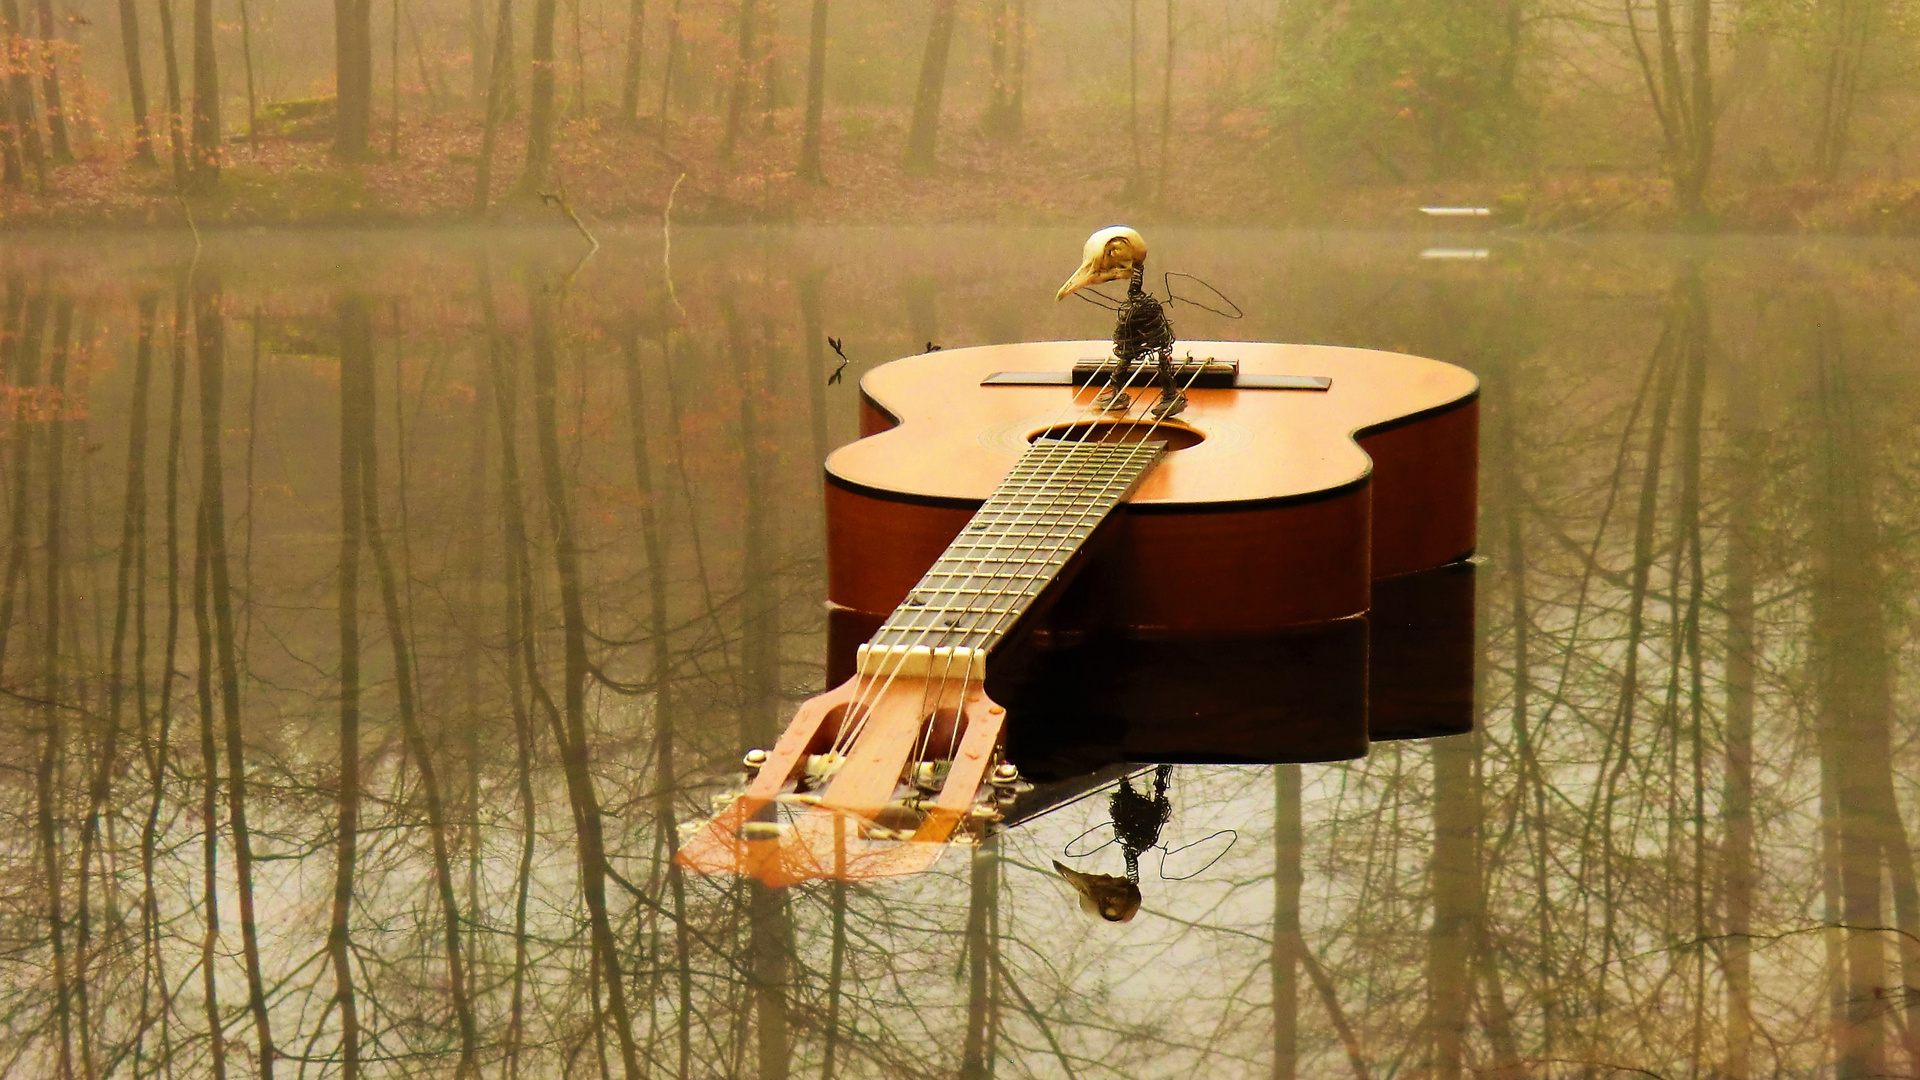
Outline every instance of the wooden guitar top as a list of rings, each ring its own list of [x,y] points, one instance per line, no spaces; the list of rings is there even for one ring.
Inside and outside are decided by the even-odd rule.
[[[1189,406],[1166,427],[1191,430],[1203,440],[1168,454],[1129,499],[1135,510],[1174,509],[1177,504],[1275,502],[1327,493],[1365,480],[1374,466],[1353,438],[1388,424],[1467,403],[1477,396],[1476,376],[1457,366],[1414,356],[1357,348],[1263,343],[1182,341],[1177,348],[1178,357],[1235,359],[1246,374],[1317,375],[1332,379],[1328,391],[1189,389]],[[1037,432],[1070,419],[1099,415],[1089,407],[1073,408],[1069,386],[981,386],[982,379],[1000,371],[1067,371],[1078,361],[1108,357],[1112,346],[1105,341],[1065,341],[951,349],[905,358],[875,368],[861,380],[864,399],[900,425],[845,446],[827,458],[827,474],[840,483],[917,502],[976,505],[994,489]],[[1158,392],[1152,387],[1135,386],[1135,399]]]

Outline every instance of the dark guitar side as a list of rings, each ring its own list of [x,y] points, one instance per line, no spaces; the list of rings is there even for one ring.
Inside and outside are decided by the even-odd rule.
[[[1233,456],[1217,455],[1204,500],[1183,498],[1181,476],[1154,477],[1105,529],[1091,571],[1113,586],[1105,614],[1119,627],[1141,638],[1253,634],[1367,611],[1373,581],[1437,567],[1470,554],[1475,546],[1478,426],[1477,382],[1461,369],[1411,356],[1326,347],[1192,343],[1195,355],[1238,355],[1246,372],[1332,376],[1330,393],[1244,390],[1197,392],[1184,422],[1206,435],[1218,401],[1232,406],[1239,427]],[[889,476],[849,455],[831,458],[826,478],[829,602],[856,612],[891,611],[965,524],[981,501],[945,493],[972,483],[985,495],[994,465],[958,442],[928,447],[929,461],[889,465]],[[899,380],[875,379],[894,364],[873,371],[862,384],[862,440],[907,425],[1002,423],[1011,389],[977,386],[988,370],[1059,370],[1106,347],[1104,342],[1074,342],[952,350],[938,355],[948,379],[925,400],[905,401]],[[1355,441],[1372,465],[1328,467],[1322,460],[1298,483],[1285,475],[1297,445],[1263,441],[1262,430],[1295,433],[1318,418],[1325,405],[1326,440]],[[1390,385],[1403,370],[1419,374],[1419,393]],[[1246,472],[1246,484],[1222,483],[1220,470]],[[1063,387],[1053,391],[1055,408],[1068,400]]]

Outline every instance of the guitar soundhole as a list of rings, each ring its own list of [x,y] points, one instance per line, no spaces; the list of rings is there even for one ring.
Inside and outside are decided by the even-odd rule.
[[[1044,438],[1072,441],[1095,441],[1105,443],[1120,443],[1139,442],[1146,439],[1165,440],[1171,453],[1200,444],[1206,437],[1203,433],[1178,422],[1166,421],[1159,422],[1123,420],[1095,420],[1056,425],[1031,433],[1028,438],[1029,442]]]

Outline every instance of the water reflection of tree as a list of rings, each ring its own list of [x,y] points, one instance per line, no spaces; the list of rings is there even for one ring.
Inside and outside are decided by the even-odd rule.
[[[409,286],[407,317],[377,296],[273,293],[245,320],[255,283],[203,275],[175,303],[8,274],[0,301],[0,364],[15,387],[90,370],[94,425],[16,420],[0,437],[7,570],[0,594],[0,735],[11,762],[0,1057],[27,1072],[71,1075],[253,1073],[269,1044],[286,1074],[376,1073],[756,1075],[1602,1075],[1611,1064],[1672,1074],[1902,1070],[1914,1062],[1899,985],[1920,983],[1898,929],[1920,929],[1901,801],[1911,749],[1901,726],[1913,534],[1899,328],[1875,320],[1895,285],[1813,264],[1796,276],[1709,260],[1648,276],[1533,262],[1471,278],[1367,269],[1346,292],[1327,284],[1288,313],[1477,366],[1484,383],[1479,732],[1430,745],[1390,744],[1349,765],[1182,771],[1180,813],[1241,828],[1243,843],[1202,881],[1149,889],[1147,913],[1123,931],[1072,920],[1046,859],[1068,825],[1039,822],[912,883],[770,891],[678,874],[673,828],[820,677],[814,455],[850,418],[809,341],[851,307],[891,312],[871,336],[906,341],[926,317],[885,273],[777,271],[758,253],[689,255],[677,295],[558,293],[468,274],[449,292]],[[999,296],[977,313],[943,301],[946,344],[995,333]],[[239,409],[241,348],[262,356]],[[241,882],[255,893],[251,965]]]

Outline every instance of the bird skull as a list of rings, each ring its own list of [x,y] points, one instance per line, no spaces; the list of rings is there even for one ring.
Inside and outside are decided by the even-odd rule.
[[[1112,226],[1096,232],[1086,241],[1083,263],[1058,291],[1055,299],[1060,300],[1086,286],[1130,277],[1136,268],[1144,265],[1147,253],[1145,241],[1136,230],[1126,226]]]

